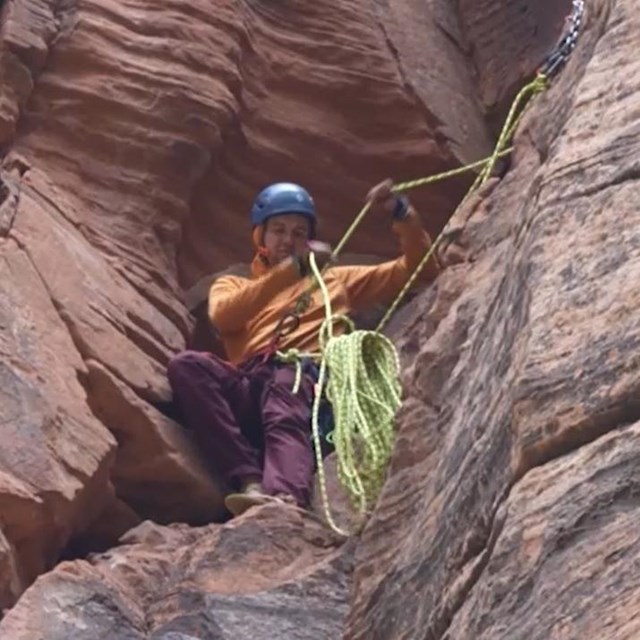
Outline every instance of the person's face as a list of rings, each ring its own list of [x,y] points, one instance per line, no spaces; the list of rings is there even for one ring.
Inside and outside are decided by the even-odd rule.
[[[270,265],[274,266],[290,256],[295,255],[300,255],[306,250],[309,239],[309,223],[307,218],[300,214],[283,214],[270,217],[266,223],[263,241],[268,261]]]

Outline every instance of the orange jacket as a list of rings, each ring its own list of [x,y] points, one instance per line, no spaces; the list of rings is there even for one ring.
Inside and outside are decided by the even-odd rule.
[[[236,276],[222,276],[212,286],[209,293],[209,318],[220,335],[230,362],[237,363],[268,347],[273,336],[274,329],[284,313],[292,309],[300,295],[309,289],[310,280],[301,279],[296,266],[291,260],[286,260],[258,278],[247,278]],[[324,278],[330,297],[333,314],[346,314],[362,310],[379,303],[389,303],[400,291],[429,248],[431,241],[415,211],[411,210],[404,220],[393,223],[393,230],[399,238],[403,255],[394,260],[371,266],[334,266],[325,271]],[[324,319],[324,308],[320,291],[316,289],[312,296],[312,302],[307,311],[301,314],[299,328],[281,340],[278,348],[283,349],[294,347],[304,351],[318,351],[318,332]],[[437,264],[430,258],[421,276],[432,281],[437,274]],[[341,327],[336,326],[335,334]]]

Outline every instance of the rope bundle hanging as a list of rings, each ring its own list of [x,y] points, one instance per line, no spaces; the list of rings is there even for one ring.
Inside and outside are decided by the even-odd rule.
[[[372,507],[384,481],[385,470],[392,451],[394,436],[394,418],[401,401],[401,387],[399,381],[400,364],[396,349],[390,340],[378,332],[357,330],[349,319],[333,315],[328,292],[312,253],[310,260],[312,271],[321,290],[325,312],[325,319],[320,331],[322,357],[312,412],[312,428],[323,507],[328,522],[332,529],[341,535],[350,535],[336,524],[331,513],[327,492],[319,429],[319,408],[323,390],[332,405],[334,416],[333,442],[336,452],[338,476],[360,518]],[[334,336],[332,327],[336,319],[346,321],[349,326],[349,332]]]
[[[376,332],[359,330],[332,339],[326,347],[325,357],[331,376],[326,388],[326,394],[333,407],[336,426],[333,439],[338,455],[338,473],[344,487],[362,512],[372,505],[383,483],[385,467],[390,456],[394,436],[393,423],[400,401],[401,388],[398,380],[399,363],[396,351],[390,340]]]

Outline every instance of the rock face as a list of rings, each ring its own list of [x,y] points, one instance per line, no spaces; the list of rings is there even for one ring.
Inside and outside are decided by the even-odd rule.
[[[115,443],[110,433],[99,424],[86,405],[84,390],[77,380],[84,366],[39,274],[27,255],[12,241],[4,243],[0,257],[0,275],[2,283],[0,314],[2,333],[0,337],[0,423],[2,427],[2,446],[0,450],[0,520],[6,542],[1,546],[8,557],[4,563],[8,569],[0,574],[4,604],[9,603],[40,573],[49,568],[72,533],[83,529],[95,518],[109,497],[109,471]]]
[[[225,525],[191,528],[184,525],[161,527],[145,523],[125,536],[117,549],[89,560],[62,564],[53,572],[39,579],[0,625],[1,637],[16,640],[46,639],[51,640],[93,640],[100,637],[121,640],[172,640],[187,638],[215,638],[221,640],[251,640],[255,638],[290,638],[296,640],[339,637],[348,608],[349,545],[338,548],[325,528],[294,509],[267,506]]]
[[[640,414],[640,224],[638,159],[640,152],[639,106],[640,66],[632,54],[640,29],[637,1],[589,2],[588,26],[574,58],[555,86],[536,104],[522,126],[512,171],[460,211],[454,225],[464,228],[457,252],[458,262],[443,274],[434,292],[416,302],[399,341],[407,367],[405,378],[407,394],[391,473],[375,513],[363,535],[356,557],[355,594],[345,639],[462,639],[635,638],[639,634],[634,612],[640,597],[635,571],[639,550],[632,523],[639,507],[637,442]]]
[[[570,2],[531,0],[465,2],[408,0],[226,1],[115,2],[111,0],[5,0],[1,7],[0,182],[0,608],[13,607],[0,622],[0,638],[52,640],[92,638],[332,638],[365,639],[636,638],[633,613],[638,602],[634,524],[640,427],[640,249],[638,89],[640,70],[634,46],[640,32],[638,0],[590,0],[585,31],[566,71],[528,113],[518,133],[511,172],[486,187],[457,212],[441,254],[447,268],[434,286],[405,308],[392,329],[404,360],[406,396],[388,482],[362,538],[340,547],[312,516],[270,506],[222,526],[221,489],[188,432],[177,423],[165,375],[166,363],[191,337],[194,321],[181,291],[250,255],[246,214],[256,190],[271,180],[293,179],[309,186],[323,215],[322,233],[330,242],[338,239],[371,183],[387,176],[409,180],[487,155],[510,98],[553,45]],[[439,231],[468,184],[465,178],[414,193],[430,232]],[[386,220],[367,220],[348,249],[357,254],[393,255]],[[59,559],[109,547],[144,519],[152,519],[121,539],[121,546],[52,568]]]
[[[483,114],[494,109],[470,80],[464,51],[474,43],[463,35],[466,18],[445,1],[433,7],[414,7],[415,25],[383,3],[336,0],[308,3],[225,2],[183,1],[157,4],[62,0],[4,0],[0,16],[0,143],[2,147],[0,226],[2,348],[0,417],[4,438],[0,457],[2,556],[10,569],[0,576],[0,606],[9,606],[34,577],[53,565],[68,544],[75,549],[91,548],[91,540],[117,536],[142,518],[203,524],[222,517],[220,490],[186,431],[176,423],[165,374],[168,358],[184,346],[194,326],[179,292],[205,275],[250,256],[246,215],[255,191],[269,181],[285,178],[304,182],[317,198],[328,240],[336,241],[370,184],[388,175],[411,177],[445,169],[487,152],[491,133]],[[428,215],[429,228],[436,232],[454,205],[467,181],[462,180],[416,195]],[[349,250],[388,256],[397,250],[379,230],[387,221],[369,220]],[[527,67],[545,50],[557,16],[555,10],[537,24],[548,36],[529,39],[519,63]],[[414,69],[420,40],[449,47],[449,53],[429,69]],[[411,34],[403,40],[393,27]]]

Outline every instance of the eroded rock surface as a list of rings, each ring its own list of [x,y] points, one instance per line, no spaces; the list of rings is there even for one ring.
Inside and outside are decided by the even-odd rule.
[[[640,603],[640,581],[637,571],[640,554],[640,542],[637,531],[637,514],[640,497],[639,473],[640,457],[640,422],[619,428],[570,454],[533,469],[516,484],[496,515],[500,531],[484,571],[453,621],[445,638],[578,638],[587,637],[633,639],[640,635],[640,622],[635,614],[626,615],[625,611],[636,611]]]
[[[72,533],[87,527],[109,499],[109,469],[116,442],[88,410],[84,390],[78,380],[84,366],[38,272],[25,252],[12,241],[6,241],[0,253],[0,326],[0,427],[2,435],[0,450],[0,525],[6,539],[3,549],[7,570],[0,573],[2,605],[7,605],[38,575],[53,565],[58,553]]]
[[[13,640],[94,640],[101,637],[122,640],[172,640],[186,638],[233,640],[261,638],[287,638],[298,640],[340,637],[347,611],[351,557],[350,546],[339,546],[324,527],[297,510],[267,505],[227,524],[196,528],[179,525],[166,527],[145,523],[128,534],[119,548],[89,560],[62,564],[34,584],[0,624],[0,635]]]
[[[333,242],[342,234],[370,184],[386,176],[409,180],[485,156],[510,98],[553,44],[569,2],[445,2],[337,0],[274,2],[161,2],[4,0],[0,33],[0,141],[3,145],[0,220],[0,607],[10,607],[36,577],[50,569],[59,557],[110,545],[143,518],[203,524],[222,517],[220,488],[187,431],[176,422],[164,370],[170,356],[186,344],[194,324],[181,290],[250,255],[246,214],[257,188],[277,179],[298,180],[314,193],[323,217],[322,235]],[[142,525],[108,553],[62,564],[39,578],[0,623],[0,636],[17,640],[78,638],[337,638],[346,624],[346,639],[634,638],[638,631],[628,613],[636,604],[634,520],[640,385],[638,353],[640,301],[638,66],[634,45],[640,32],[638,0],[590,0],[587,27],[569,66],[547,94],[538,99],[519,130],[512,169],[501,182],[492,181],[458,213],[440,256],[447,267],[435,286],[402,311],[394,331],[404,359],[406,398],[388,484],[358,547],[353,602],[347,604],[353,546],[340,547],[312,516],[266,507],[224,526]],[[466,178],[414,193],[430,232],[438,232],[466,187]],[[348,250],[381,256],[395,254],[386,218],[367,221]],[[337,503],[338,518],[348,521],[348,508]]]
[[[535,105],[522,126],[511,172],[458,213],[465,229],[458,243],[467,259],[446,271],[437,284],[437,300],[427,307],[434,293],[416,302],[399,341],[408,367],[405,379],[408,394],[389,481],[358,550],[354,599],[346,639],[464,639],[631,638],[638,635],[632,613],[638,597],[637,578],[622,566],[637,564],[636,541],[629,522],[640,506],[635,478],[637,421],[640,416],[640,223],[638,158],[640,153],[639,103],[640,67],[633,52],[640,29],[637,1],[588,2],[588,26],[574,57],[558,82]]]
[[[194,325],[180,293],[203,276],[250,257],[246,213],[258,187],[283,178],[304,182],[315,195],[324,220],[323,234],[335,242],[371,184],[388,175],[407,178],[445,169],[488,150],[491,131],[484,121],[477,83],[469,82],[463,47],[454,55],[443,55],[427,76],[419,76],[399,54],[400,35],[389,32],[394,8],[361,0],[275,3],[249,1],[212,3],[178,0],[157,4],[103,0],[6,0],[2,5],[0,33],[0,141],[3,151],[0,215],[0,258],[6,265],[2,295],[4,384],[2,471],[8,479],[7,500],[18,504],[0,515],[9,561],[21,579],[2,573],[1,604],[6,607],[37,574],[51,565],[69,542],[81,548],[110,530],[115,537],[139,518],[200,524],[222,516],[220,489],[172,407],[164,369],[170,356],[184,347]],[[440,9],[414,6],[416,23],[403,26],[413,41],[443,42],[442,24],[459,24],[462,43],[465,18],[443,2]],[[465,178],[415,195],[431,231],[439,229],[466,185]],[[368,220],[349,249],[357,253],[392,255],[397,248],[380,229],[388,220]],[[56,469],[51,478],[28,471],[37,459],[39,467]],[[546,29],[555,21],[555,13],[542,20]],[[516,78],[531,70],[513,68]]]

